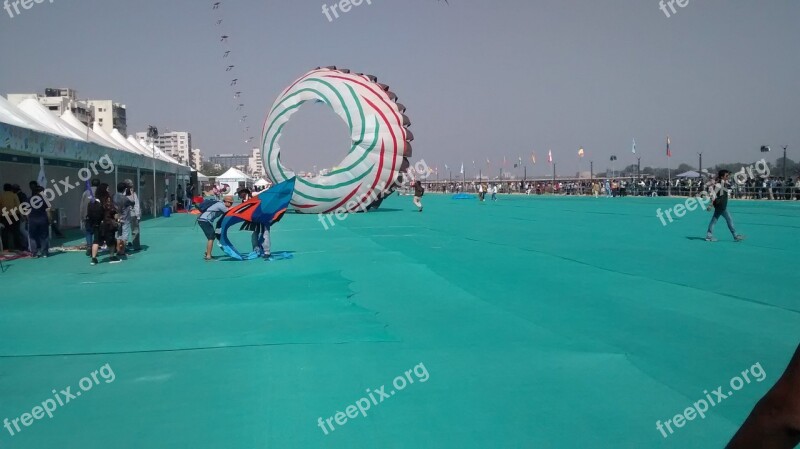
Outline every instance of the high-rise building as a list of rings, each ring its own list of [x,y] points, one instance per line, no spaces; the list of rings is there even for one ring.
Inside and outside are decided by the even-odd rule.
[[[260,148],[254,148],[252,151],[252,155],[248,161],[248,174],[253,177],[258,178],[263,177],[265,174]]]
[[[109,133],[116,129],[124,136],[127,136],[127,125],[126,106],[122,104],[116,103],[111,100],[89,100],[88,103],[94,111],[94,118],[105,131]]]
[[[243,171],[246,171],[249,164],[249,155],[221,154],[209,157],[209,161],[214,164],[219,168],[226,169],[233,167]]]
[[[191,153],[192,144],[191,133],[185,132],[170,131],[159,135],[154,141],[155,145],[167,154],[182,163],[187,165],[191,163],[192,157]],[[140,140],[145,140],[148,144],[153,143],[152,139],[148,138],[147,132],[136,132],[136,138]]]
[[[190,162],[191,167],[198,171],[201,171],[203,162],[202,158],[202,154],[200,149],[193,149],[191,153],[191,164]]]

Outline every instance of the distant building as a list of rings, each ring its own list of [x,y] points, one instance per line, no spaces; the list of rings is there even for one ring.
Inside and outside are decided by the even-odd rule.
[[[264,176],[265,174],[260,148],[254,148],[252,151],[252,155],[248,161],[248,172],[252,177],[259,178]]]
[[[191,133],[187,132],[182,132],[172,131],[161,134],[153,140],[147,137],[147,132],[136,132],[136,139],[145,140],[149,144],[154,142],[161,150],[181,163],[187,165],[191,164],[192,158],[192,144]]]
[[[249,161],[250,157],[247,155],[221,154],[209,157],[209,161],[217,166],[221,169],[236,168],[243,171],[247,171],[247,167],[249,166]]]
[[[191,152],[191,161],[190,163],[191,167],[198,171],[201,171],[203,162],[201,150],[199,149],[193,149]]]
[[[87,127],[91,127],[96,120],[104,130],[109,133],[116,128],[123,136],[127,135],[127,127],[126,106],[109,100],[78,100],[77,91],[69,88],[46,88],[44,96],[35,94],[8,94],[8,99],[12,104],[17,105],[26,99],[34,99],[58,116],[69,110]]]
[[[116,128],[123,136],[127,136],[127,123],[126,106],[122,104],[116,103],[111,100],[88,100],[88,105],[94,110],[94,118],[106,133],[110,133]]]
[[[84,125],[91,127],[94,118],[94,114],[91,105],[86,102],[77,98],[77,93],[75,90],[66,88],[61,89],[55,88],[46,88],[44,96],[35,93],[27,94],[8,94],[7,99],[11,104],[18,105],[23,101],[27,99],[34,99],[59,117],[68,110],[72,112]]]

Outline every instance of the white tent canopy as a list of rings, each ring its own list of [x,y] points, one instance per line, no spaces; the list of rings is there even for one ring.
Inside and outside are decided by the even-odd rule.
[[[50,130],[42,126],[30,116],[9,102],[4,97],[0,96],[0,122],[5,123],[24,128],[36,130],[36,131],[52,133]]]
[[[696,171],[689,171],[676,175],[677,178],[699,178],[702,176]]]
[[[210,178],[200,172],[197,172],[197,177],[198,181],[208,181]]]
[[[140,139],[139,144],[147,150],[147,154],[152,155],[155,151],[156,158],[162,160],[180,165],[184,165],[179,162],[167,154],[162,151],[159,147],[151,143],[149,144],[144,141]]]
[[[271,185],[271,183],[263,178],[262,178],[257,181],[256,181],[254,185],[260,187],[265,187]]]
[[[126,140],[135,148],[141,153],[150,157],[152,157],[153,153],[152,150],[150,150],[138,141],[133,135],[129,135]]]
[[[115,127],[110,134],[110,137],[114,139],[119,145],[123,150],[134,153],[139,154],[145,154],[140,152],[137,148],[128,142],[126,138],[122,136]]]
[[[232,189],[239,185],[239,182],[242,182],[246,184],[252,182],[252,179],[247,175],[241,171],[237,169],[232,167],[222,175],[216,177],[218,184],[229,184]]]
[[[61,116],[61,120],[62,120],[72,127],[82,135],[88,137],[88,141],[95,143],[99,145],[113,149],[117,146],[112,142],[107,141],[82,123],[71,111],[67,110]]]
[[[121,145],[106,132],[102,128],[97,121],[94,121],[92,129],[94,133],[95,133],[103,139],[107,141],[112,144],[113,144],[113,148],[123,151],[129,151],[122,148]]]
[[[48,110],[37,101],[31,98],[22,101],[18,107],[51,133],[65,137],[81,141],[86,141],[86,137],[81,135],[75,130]]]

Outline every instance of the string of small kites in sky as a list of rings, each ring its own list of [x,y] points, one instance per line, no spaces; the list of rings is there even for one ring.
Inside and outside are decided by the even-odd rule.
[[[244,143],[255,143],[256,137],[252,135],[250,126],[248,122],[247,105],[244,99],[244,93],[241,89],[239,76],[236,66],[236,54],[232,49],[229,40],[230,36],[224,31],[226,26],[223,16],[223,2],[213,2],[212,9],[215,13],[215,25],[220,31],[220,37],[219,41],[222,46],[222,58],[225,70],[230,76],[230,80],[229,85],[234,102],[235,110],[239,115],[238,120],[242,127],[242,132],[245,137]]]
[[[212,4],[212,9],[215,13],[215,25],[220,31],[220,42],[223,48],[222,53],[222,59],[224,64],[225,70],[231,77],[229,85],[234,100],[235,110],[239,115],[239,122],[242,127],[242,132],[245,137],[244,142],[250,144],[256,142],[256,137],[252,135],[251,128],[248,122],[247,105],[244,99],[244,93],[240,88],[240,80],[236,65],[236,54],[232,49],[229,40],[230,36],[225,31],[225,24],[223,16],[223,2],[217,1]],[[448,4],[449,0],[443,0]]]

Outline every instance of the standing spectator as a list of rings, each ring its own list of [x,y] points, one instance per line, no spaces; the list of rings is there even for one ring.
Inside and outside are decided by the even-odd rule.
[[[127,243],[131,229],[131,219],[132,209],[135,204],[129,199],[130,191],[125,182],[120,182],[117,186],[117,192],[113,198],[113,203],[115,208],[118,213],[118,226],[116,238],[117,240],[117,253],[122,259],[126,258]]]
[[[181,184],[177,184],[176,197],[176,210],[180,210],[185,209],[185,205],[184,196],[185,193],[183,188]]]
[[[33,195],[30,202],[31,210],[28,221],[30,226],[29,230],[32,243],[30,250],[35,254],[37,258],[42,257],[46,258],[49,257],[49,230],[51,218],[50,209],[42,194],[44,188],[37,185],[33,191]]]
[[[137,193],[136,193],[134,184],[132,180],[126,179],[124,182],[129,192],[128,199],[134,203],[131,211],[130,220],[131,242],[127,244],[131,247],[132,251],[137,252],[141,250],[140,235],[140,223],[142,215],[141,207]]]
[[[418,207],[418,211],[421,212],[423,211],[423,207],[421,201],[422,197],[424,194],[425,190],[422,185],[421,181],[417,180],[414,185],[414,198],[413,203]]]
[[[20,231],[21,215],[19,197],[13,192],[13,188],[11,184],[4,184],[2,193],[0,193],[0,213],[2,213],[3,220],[2,239],[4,248],[11,250],[23,250]]]
[[[92,200],[93,201],[96,196],[97,187],[100,185],[100,180],[95,178],[91,182],[90,188],[84,191],[81,200],[79,213],[80,221],[80,228],[84,233],[87,246],[86,254],[88,257],[92,257],[92,250],[94,233],[91,226],[88,223],[88,219],[87,215],[88,211],[88,206]]]

